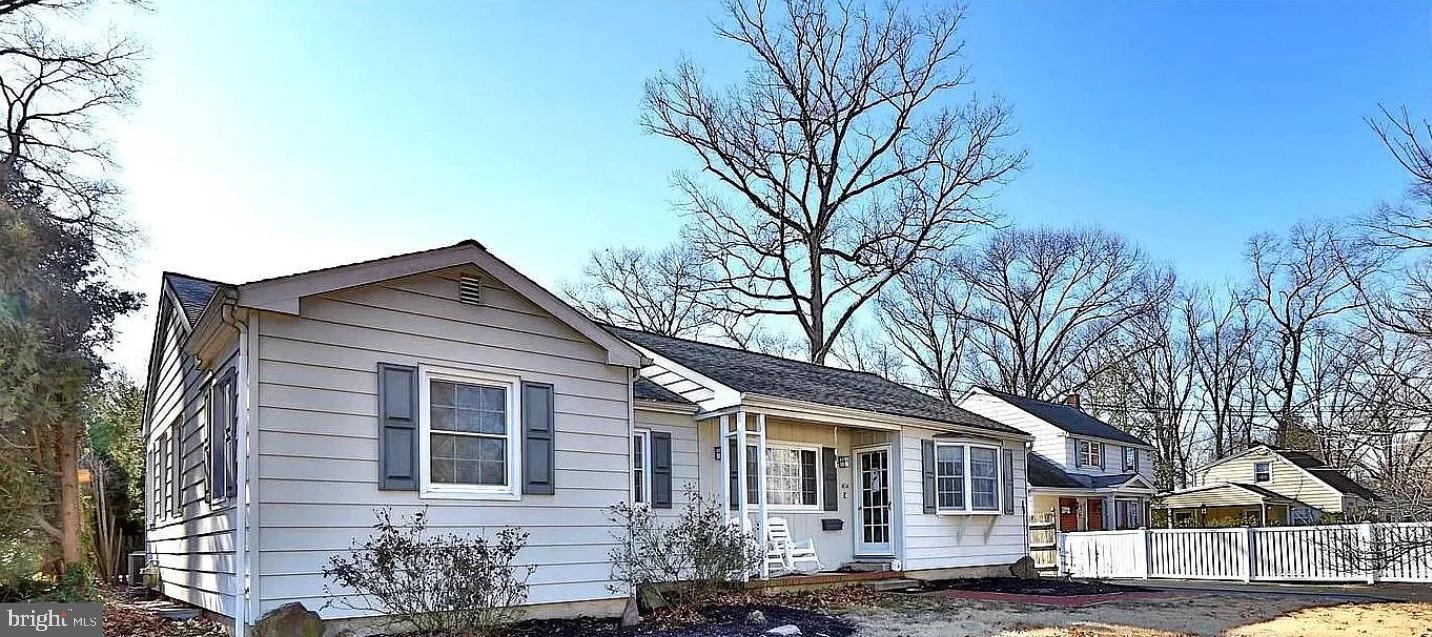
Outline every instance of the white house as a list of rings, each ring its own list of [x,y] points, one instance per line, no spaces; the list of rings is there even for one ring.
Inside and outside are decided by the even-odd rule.
[[[1304,452],[1260,444],[1240,452],[1206,464],[1193,471],[1193,484],[1188,488],[1161,494],[1156,508],[1167,511],[1166,525],[1175,526],[1221,526],[1244,525],[1266,526],[1314,524],[1325,518],[1339,518],[1352,511],[1380,500],[1379,496],[1336,469]]]
[[[959,402],[960,407],[1034,436],[1029,462],[1029,509],[1032,523],[1056,524],[1059,531],[1132,529],[1147,525],[1148,508],[1154,492],[1153,445],[1090,415],[1080,407],[1077,395],[1072,395],[1063,403],[1044,401],[983,387],[973,387]]]
[[[332,620],[354,615],[325,603],[324,563],[370,533],[376,506],[407,514],[428,505],[433,526],[477,533],[518,525],[531,534],[520,560],[536,568],[529,582],[533,613],[618,613],[622,596],[612,592],[607,555],[615,538],[607,507],[632,500],[675,512],[691,488],[716,498],[754,529],[774,515],[789,519],[796,539],[811,539],[827,569],[859,562],[920,576],[998,571],[1026,554],[1025,433],[874,376],[694,342],[597,325],[471,240],[451,246],[235,285],[169,273],[164,276],[148,376],[145,421],[149,477],[147,553],[158,567],[162,593],[231,619],[242,629],[269,610],[294,600]]]

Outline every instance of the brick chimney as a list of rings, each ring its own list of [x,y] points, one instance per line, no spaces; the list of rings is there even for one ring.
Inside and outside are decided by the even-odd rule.
[[[1076,393],[1072,393],[1067,395],[1064,402],[1067,405],[1077,409],[1081,409],[1081,404],[1080,395]]]

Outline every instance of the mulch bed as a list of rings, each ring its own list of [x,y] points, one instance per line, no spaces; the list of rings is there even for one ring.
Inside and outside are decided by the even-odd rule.
[[[132,591],[122,588],[106,590],[103,595],[104,610],[103,633],[106,637],[227,637],[229,633],[220,623],[203,618],[180,621],[169,620],[162,616],[153,600],[153,596],[146,591]]]
[[[1113,585],[1100,582],[1048,578],[1024,579],[1010,577],[936,581],[926,583],[924,591],[929,594],[955,599],[1031,604],[1060,607],[1076,607],[1115,601],[1175,597],[1176,593],[1131,586]]]
[[[517,625],[508,633],[514,636],[533,637],[755,637],[774,627],[790,624],[798,625],[803,635],[819,637],[846,637],[854,633],[854,624],[840,617],[818,611],[759,604],[709,606],[700,612],[706,621],[684,626],[664,626],[658,623],[644,623],[630,628],[620,628],[615,620],[602,618],[530,620]],[[752,610],[760,610],[767,617],[767,624],[759,626],[747,625],[744,620]]]

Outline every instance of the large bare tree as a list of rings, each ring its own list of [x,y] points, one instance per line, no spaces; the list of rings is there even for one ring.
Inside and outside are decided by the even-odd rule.
[[[704,286],[704,257],[688,246],[676,244],[657,251],[628,247],[599,249],[590,255],[580,278],[562,285],[563,295],[576,307],[596,319],[612,324],[677,337],[694,337],[717,324],[717,317]]]
[[[1198,401],[1202,418],[1209,428],[1211,459],[1220,459],[1250,445],[1251,423],[1262,404],[1256,398],[1264,384],[1263,357],[1257,348],[1262,339],[1262,316],[1258,307],[1249,302],[1248,295],[1238,288],[1201,286],[1184,293],[1180,302],[1185,336],[1188,340],[1192,369],[1198,381]]]
[[[823,362],[852,318],[896,276],[924,258],[952,247],[970,227],[991,221],[985,199],[1023,164],[1024,151],[1001,148],[1011,129],[1009,109],[1001,102],[980,102],[964,91],[970,82],[958,33],[964,15],[960,7],[943,7],[912,16],[893,3],[874,11],[862,3],[829,3],[819,0],[792,0],[778,4],[732,1],[718,35],[743,47],[754,61],[741,82],[728,90],[718,89],[691,60],[648,80],[642,124],[650,132],[676,141],[699,157],[699,173],[678,172],[673,179],[689,221],[689,238],[713,263],[712,287],[725,296],[724,308],[742,317],[783,316],[798,325],[811,361]]]
[[[965,373],[964,362],[969,355],[969,337],[972,325],[961,317],[968,311],[971,297],[969,288],[952,284],[956,274],[946,265],[939,262],[926,262],[903,272],[892,287],[881,294],[877,301],[877,319],[892,347],[902,354],[917,376],[916,384],[948,402],[954,402],[970,380]]]
[[[1167,269],[1151,264],[1143,252],[1116,235],[1100,230],[1035,230],[1003,230],[992,235],[977,249],[962,252],[953,259],[949,284],[968,288],[969,304],[959,315],[971,325],[969,346],[976,366],[972,375],[1003,390],[1044,399],[1079,391],[1104,372],[1123,363],[1146,344],[1121,340],[1138,320],[1170,301],[1176,279]],[[963,302],[963,291],[941,297]]]

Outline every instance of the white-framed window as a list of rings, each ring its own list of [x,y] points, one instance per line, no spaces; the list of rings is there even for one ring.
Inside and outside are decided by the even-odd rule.
[[[1271,482],[1271,462],[1265,461],[1255,462],[1253,466],[1253,478],[1255,483],[1264,483]]]
[[[650,432],[646,430],[634,430],[632,438],[632,458],[633,502],[639,504],[650,504],[651,483],[650,468]]]
[[[769,507],[785,509],[820,509],[819,481],[820,477],[820,453],[818,448],[768,444],[765,451],[767,503]]]
[[[1143,526],[1143,507],[1139,500],[1117,499],[1115,503],[1115,516],[1116,528],[1121,530],[1128,529],[1136,529]]]
[[[208,408],[209,426],[208,436],[209,451],[208,482],[211,502],[222,503],[237,493],[237,390],[236,375],[232,371],[211,385]]]
[[[163,469],[163,450],[165,446],[163,434],[151,446],[151,469],[149,473],[151,485],[151,502],[150,521],[152,526],[161,518],[164,510],[163,505],[163,491],[166,474]]]
[[[1128,471],[1137,472],[1139,469],[1139,464],[1138,449],[1131,447],[1122,447],[1123,471]]]
[[[937,443],[935,448],[936,460],[936,511],[941,514],[1000,514],[1001,496],[1001,456],[999,447],[975,444],[962,444]]]
[[[1083,466],[1103,468],[1103,444],[1099,442],[1086,440],[1078,440],[1077,445],[1077,452],[1078,466]]]
[[[518,498],[520,446],[519,424],[521,420],[519,394],[520,378],[454,369],[419,367],[419,441],[422,493],[424,497],[441,497],[514,500]]]

